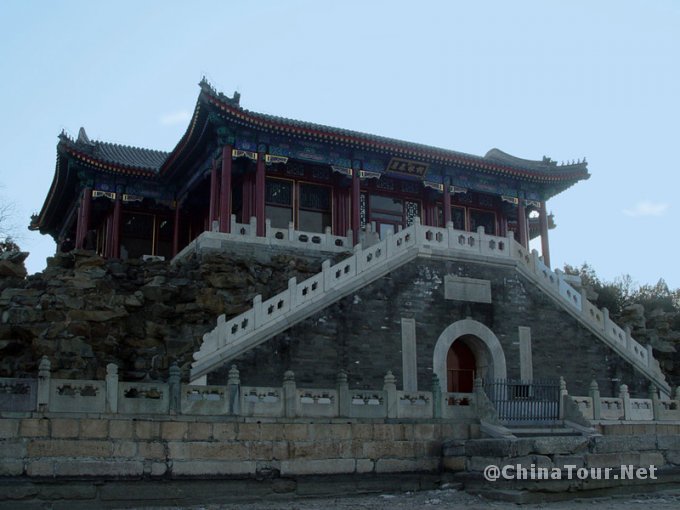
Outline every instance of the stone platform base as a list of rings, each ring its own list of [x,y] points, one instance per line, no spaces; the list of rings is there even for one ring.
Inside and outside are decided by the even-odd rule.
[[[171,480],[58,480],[0,479],[0,510],[28,510],[49,508],[53,510],[82,510],[161,506],[173,506],[268,501],[290,501],[297,498],[312,497],[335,497],[388,492],[393,493],[437,489],[453,476],[449,474],[434,474],[413,473],[407,474],[372,475],[331,475],[257,480],[253,479]]]

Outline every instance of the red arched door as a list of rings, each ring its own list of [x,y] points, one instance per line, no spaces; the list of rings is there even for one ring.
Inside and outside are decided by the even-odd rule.
[[[447,355],[447,392],[471,393],[473,390],[473,383],[475,375],[476,363],[475,357],[470,348],[464,342],[459,340],[454,342],[450,348]]]

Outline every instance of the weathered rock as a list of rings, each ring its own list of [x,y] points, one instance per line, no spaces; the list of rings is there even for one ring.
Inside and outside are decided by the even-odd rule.
[[[113,319],[127,316],[129,314],[124,310],[73,310],[68,313],[71,320],[99,322],[109,321]]]
[[[207,276],[208,281],[212,287],[220,289],[237,289],[252,284],[254,281],[253,277],[247,273],[239,272],[218,272],[214,273],[209,273]]]
[[[26,258],[28,257],[29,253],[16,250],[10,250],[12,251],[7,251],[0,253],[0,261],[6,261],[11,262],[15,264],[23,264]]]
[[[75,265],[76,269],[79,269],[93,267],[100,267],[104,266],[106,261],[102,257],[96,256],[83,257],[85,258],[78,257],[75,261]]]
[[[22,264],[18,264],[8,260],[0,260],[0,277],[24,278],[27,273],[25,266]]]

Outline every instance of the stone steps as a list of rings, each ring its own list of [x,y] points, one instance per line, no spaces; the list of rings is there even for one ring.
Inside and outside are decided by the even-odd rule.
[[[254,301],[252,309],[228,321],[224,316],[219,316],[217,327],[205,335],[192,365],[191,382],[200,382],[206,374],[335,302],[367,285],[418,256],[429,257],[442,257],[447,259],[470,258],[491,262],[510,263],[561,307],[635,368],[666,395],[670,395],[671,389],[651,353],[610,320],[606,309],[599,310],[571,287],[560,272],[554,272],[541,261],[535,251],[530,254],[511,238],[503,238],[484,234],[483,228],[476,233],[454,231],[452,227],[438,228],[421,225],[418,217],[413,225],[369,247],[356,246],[354,255],[331,267],[329,262],[325,263],[323,271],[301,283],[290,281],[288,290],[264,302],[259,295]]]
[[[513,435],[518,438],[543,437],[567,437],[582,436],[581,432],[575,430],[564,426],[558,426],[554,427],[507,427]]]

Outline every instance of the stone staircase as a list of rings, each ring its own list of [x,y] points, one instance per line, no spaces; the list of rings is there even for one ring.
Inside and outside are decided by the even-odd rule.
[[[259,294],[253,300],[253,308],[229,320],[223,315],[218,316],[216,329],[204,335],[202,344],[194,356],[191,373],[192,382],[200,382],[201,378],[229,361],[385,275],[419,256],[453,260],[470,260],[514,264],[518,271],[535,284],[561,307],[633,366],[665,395],[670,395],[671,390],[651,352],[651,347],[645,348],[632,338],[628,329],[624,330],[611,321],[607,310],[597,308],[567,282],[564,274],[558,270],[554,272],[542,262],[536,251],[529,252],[512,238],[486,235],[482,226],[477,232],[457,231],[450,222],[446,229],[421,225],[419,217],[414,224],[396,233],[389,233],[382,241],[365,248],[360,244],[354,247],[354,254],[331,267],[330,260],[323,263],[321,272],[302,282],[291,279],[287,289],[264,302]],[[205,234],[215,237],[215,232]]]

